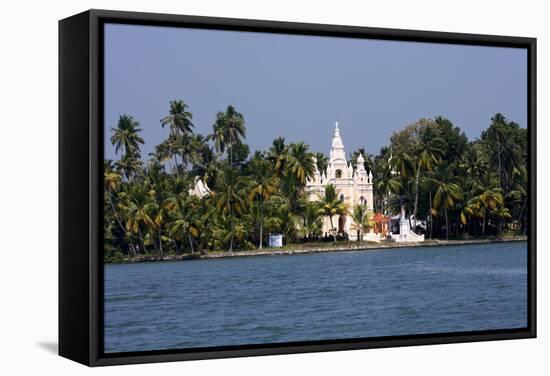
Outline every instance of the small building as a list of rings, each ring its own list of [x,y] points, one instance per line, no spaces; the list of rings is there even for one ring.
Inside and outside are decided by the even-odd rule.
[[[270,234],[268,238],[268,246],[271,247],[275,248],[279,248],[283,246],[283,235],[281,234]]]

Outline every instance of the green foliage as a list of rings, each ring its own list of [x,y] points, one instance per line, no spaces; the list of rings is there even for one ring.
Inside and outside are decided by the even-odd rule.
[[[349,208],[341,199],[337,189],[329,183],[318,201],[309,201],[305,187],[317,167],[321,172],[327,168],[328,157],[320,152],[313,152],[305,142],[287,142],[281,137],[275,139],[269,149],[251,154],[245,142],[246,134],[245,118],[231,105],[217,115],[210,135],[194,134],[193,116],[184,100],[170,101],[168,114],[160,120],[160,125],[168,130],[167,138],[158,144],[148,160],[141,159],[140,147],[144,142],[139,124],[131,115],[121,115],[111,133],[110,140],[119,156],[117,160],[104,162],[104,204],[105,262],[121,262],[125,257],[151,253],[170,254],[261,248],[269,233],[283,233],[285,243],[316,241],[323,237],[323,222],[330,221],[332,239],[336,242],[335,217],[349,214],[359,239],[374,226],[373,213],[359,205]],[[426,224],[430,237],[479,236],[526,232],[528,215],[527,130],[497,113],[477,140],[469,142],[463,132],[446,118],[422,119],[391,135],[389,145],[373,156],[360,147],[349,155],[354,168],[361,153],[364,157],[364,168],[373,173],[374,210],[391,216],[404,210],[412,215],[412,226]],[[208,184],[200,195],[195,194],[199,180]]]

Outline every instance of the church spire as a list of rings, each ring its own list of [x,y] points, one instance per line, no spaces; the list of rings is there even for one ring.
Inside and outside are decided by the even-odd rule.
[[[345,162],[345,153],[344,146],[340,133],[339,125],[337,121],[335,124],[334,134],[332,140],[331,150],[330,153],[331,159],[343,159]]]

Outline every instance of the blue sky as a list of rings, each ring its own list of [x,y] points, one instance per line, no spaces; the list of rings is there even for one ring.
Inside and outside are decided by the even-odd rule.
[[[470,139],[476,138],[489,125],[491,116],[499,111],[525,128],[527,124],[527,51],[523,49],[355,39],[328,37],[220,31],[147,26],[108,24],[105,28],[105,158],[115,159],[114,147],[109,142],[109,129],[115,126],[120,114],[128,114],[139,120],[145,142],[141,152],[145,158],[166,136],[168,131],[160,127],[160,119],[168,113],[170,99],[182,99],[189,105],[196,131],[205,135],[211,132],[216,113],[231,104],[244,115],[247,129],[246,141],[252,150],[267,149],[276,137],[283,136],[288,141],[306,141],[314,151],[328,152],[335,121],[339,122],[347,153],[364,146],[369,153],[378,153],[380,147],[388,144],[390,134],[423,117],[446,116],[462,129]]]

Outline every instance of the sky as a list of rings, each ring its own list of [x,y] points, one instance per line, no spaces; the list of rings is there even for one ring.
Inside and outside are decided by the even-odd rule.
[[[339,124],[347,154],[362,146],[368,153],[377,154],[382,146],[388,145],[391,134],[422,118],[432,118],[439,115],[447,117],[472,140],[480,136],[494,114],[500,112],[523,127],[527,127],[527,53],[526,49],[391,41],[230,31],[224,31],[133,25],[107,24],[105,28],[104,94],[105,106],[105,158],[117,159],[110,141],[110,128],[116,126],[119,115],[129,114],[139,121],[145,143],[142,147],[142,157],[146,157],[169,133],[160,126],[160,119],[168,114],[169,102],[176,99],[184,99],[192,113],[196,132],[206,135],[211,133],[216,114],[231,104],[244,115],[246,126],[246,142],[252,151],[268,149],[274,139],[282,135],[288,142],[305,141],[313,150],[328,154],[335,121]]]

